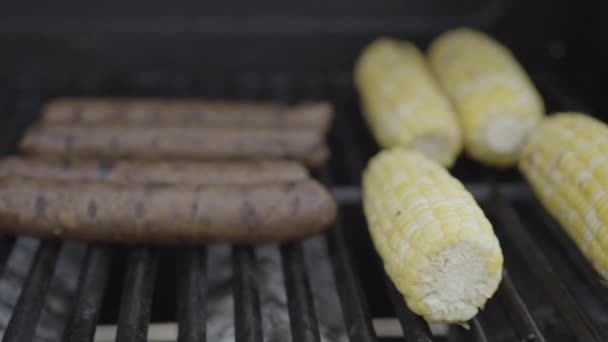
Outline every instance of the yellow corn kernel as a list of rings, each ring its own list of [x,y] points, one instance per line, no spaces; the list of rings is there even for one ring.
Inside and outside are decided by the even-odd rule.
[[[582,252],[602,277],[608,280],[608,215],[608,126],[592,117],[579,113],[567,112],[569,113],[557,113],[544,119],[529,137],[521,152],[520,169],[545,207],[559,222],[564,230],[575,242]]]
[[[512,166],[516,163],[521,147],[529,131],[534,128],[544,114],[544,104],[539,94],[525,72],[507,48],[483,33],[469,29],[456,29],[441,35],[431,43],[428,54],[432,69],[457,109],[460,119],[466,153],[476,160],[498,167]]]
[[[363,174],[363,203],[370,234],[377,250],[382,259],[387,273],[404,297],[409,308],[430,322],[464,322],[472,318],[496,290],[501,279],[503,260],[501,249],[490,223],[472,196],[457,179],[453,177],[439,164],[413,150],[395,148],[381,152],[371,159]]]
[[[355,84],[359,92],[364,116],[378,144],[384,148],[399,146],[413,148],[448,167],[452,165],[462,149],[461,133],[456,115],[452,110],[448,99],[442,94],[438,85],[432,76],[422,53],[411,43],[388,38],[379,38],[367,46],[356,63],[354,75]]]

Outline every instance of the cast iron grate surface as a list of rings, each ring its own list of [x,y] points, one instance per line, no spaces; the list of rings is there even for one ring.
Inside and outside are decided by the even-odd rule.
[[[385,276],[369,240],[361,210],[359,180],[365,161],[377,150],[363,124],[348,74],[323,75],[247,74],[235,80],[225,80],[218,76],[190,77],[149,73],[114,79],[91,78],[35,87],[28,83],[0,88],[0,112],[3,124],[0,133],[0,154],[12,153],[24,129],[35,120],[42,102],[55,96],[72,95],[197,97],[233,99],[269,99],[287,102],[324,99],[332,101],[337,115],[329,139],[333,157],[329,165],[314,175],[331,188],[340,206],[339,219],[327,233],[297,243],[250,246],[215,245],[182,247],[158,246],[123,247],[71,241],[41,241],[26,237],[0,236],[0,335],[3,341],[93,341],[145,341],[149,335],[151,341],[347,341],[360,342],[383,341],[601,341],[608,337],[608,290],[552,219],[544,212],[515,171],[497,172],[462,159],[453,171],[475,195],[494,224],[507,258],[502,285],[480,315],[469,323],[469,331],[457,326],[429,326],[407,309],[391,282]],[[574,98],[548,73],[539,73],[536,81],[552,109],[588,109]]]

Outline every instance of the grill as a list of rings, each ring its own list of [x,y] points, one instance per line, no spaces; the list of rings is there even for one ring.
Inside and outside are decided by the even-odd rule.
[[[359,1],[329,3],[313,1],[292,4],[299,20],[280,19],[271,9],[285,10],[282,1],[269,1],[253,9],[244,3],[234,9],[223,3],[210,5],[207,19],[196,21],[192,15],[170,11],[163,20],[152,20],[165,9],[159,4],[110,1],[85,26],[78,16],[66,18],[63,13],[93,13],[66,2],[29,6],[29,1],[6,3],[5,16],[0,22],[0,39],[6,48],[0,56],[0,155],[12,154],[23,131],[37,118],[42,102],[57,96],[148,96],[295,101],[328,99],[336,106],[336,118],[329,139],[333,159],[314,175],[331,189],[339,205],[339,218],[327,233],[299,242],[253,246],[227,245],[189,246],[115,246],[73,241],[43,241],[21,236],[0,236],[0,337],[3,342],[24,341],[212,341],[330,342],[416,341],[600,341],[608,339],[608,288],[552,218],[544,211],[516,171],[495,171],[462,158],[452,171],[476,197],[494,225],[504,251],[506,268],[499,290],[467,330],[458,326],[428,325],[409,310],[385,273],[368,236],[361,206],[360,175],[367,159],[378,150],[363,123],[347,67],[363,44],[379,34],[393,34],[424,42],[440,31],[457,25],[496,26],[495,34],[513,48],[530,72],[551,110],[574,109],[594,113],[604,98],[597,81],[588,83],[586,66],[604,60],[569,49],[568,63],[561,61],[566,50],[557,36],[572,42],[580,38],[575,29],[562,29],[561,22],[566,14],[574,26],[602,32],[600,22],[583,22],[581,12],[601,10],[578,3],[573,10],[566,7],[568,1],[508,1],[468,1],[455,2],[427,1],[429,9],[414,1],[388,2],[383,10]],[[110,8],[123,8],[126,14],[149,4],[151,13],[140,20],[122,20]],[[566,85],[574,82],[591,97],[582,98]],[[600,42],[601,37],[586,37],[587,51]],[[235,19],[220,19],[222,13],[234,10]],[[462,14],[483,5],[477,17]],[[430,19],[442,10],[456,14]],[[47,11],[47,21],[31,9]],[[548,55],[537,42],[549,42]],[[237,56],[235,45],[248,52]],[[405,16],[385,15],[392,10]],[[334,19],[338,12],[348,18]]]
[[[490,341],[539,341],[560,340],[601,341],[608,331],[608,290],[557,225],[535,201],[529,189],[514,172],[498,172],[482,169],[466,160],[460,161],[454,171],[473,193],[493,221],[506,255],[504,279],[496,295],[478,317],[470,322],[470,331],[457,327],[429,326],[409,311],[391,282],[383,274],[382,267],[371,246],[361,211],[359,179],[364,162],[376,148],[369,137],[357,112],[357,101],[348,75],[311,75],[303,79],[282,75],[248,75],[208,88],[165,86],[172,83],[161,75],[130,77],[121,82],[125,89],[111,94],[102,82],[85,93],[82,85],[55,89],[25,88],[5,89],[2,103],[5,112],[15,113],[3,127],[2,150],[6,154],[13,150],[20,133],[36,118],[41,102],[57,94],[78,94],[176,95],[250,99],[273,99],[281,101],[328,99],[336,105],[337,118],[329,138],[333,155],[330,165],[314,174],[330,187],[340,205],[340,218],[327,234],[301,242],[258,246],[154,247],[141,246],[125,247],[70,242],[40,241],[25,237],[3,236],[0,245],[2,310],[0,320],[4,341],[92,341],[98,324],[97,340],[145,341],[149,330],[151,340],[212,341],[234,338],[238,341]],[[551,75],[541,74],[536,80],[548,101],[556,107],[583,107]],[[156,322],[178,322],[176,326]],[[165,336],[153,338],[155,332]],[[116,325],[115,333],[108,325]]]

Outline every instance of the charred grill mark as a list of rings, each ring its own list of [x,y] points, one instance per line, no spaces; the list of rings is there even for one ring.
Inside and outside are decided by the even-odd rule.
[[[291,181],[290,181],[286,183],[285,184],[283,188],[283,189],[285,193],[288,193],[294,190],[296,185],[295,186],[295,182]]]
[[[113,149],[117,149],[119,145],[119,141],[117,137],[113,136],[110,141],[110,148]]]
[[[135,213],[135,217],[140,219],[144,217],[145,213],[145,209],[144,204],[142,200],[138,200],[135,204],[135,208],[134,213]]]
[[[99,164],[98,168],[99,176],[100,179],[106,179],[109,174],[112,170],[115,164],[111,161],[101,161]]]
[[[195,200],[192,204],[191,211],[191,216],[193,219],[197,217],[199,208],[199,204],[198,201]]]
[[[69,153],[72,149],[74,142],[74,136],[70,134],[66,134],[64,138],[65,150]]]
[[[93,219],[96,217],[97,213],[97,205],[95,201],[94,200],[90,200],[92,201],[89,201],[87,211],[89,218]]]
[[[258,223],[258,218],[255,212],[255,210],[247,200],[245,200],[242,205],[240,211],[241,220],[242,220],[249,229],[255,229]]]
[[[300,200],[299,196],[295,196],[291,202],[291,210],[290,215],[295,215],[299,212],[300,206]]]
[[[144,190],[147,196],[159,190],[160,189],[167,188],[170,186],[165,183],[159,182],[149,182],[145,184],[144,185]]]
[[[74,123],[78,123],[82,121],[82,108],[79,106],[75,106],[72,111],[71,119]]]
[[[42,218],[45,216],[47,203],[46,200],[43,195],[39,195],[36,197],[35,204],[35,212],[37,217]]]

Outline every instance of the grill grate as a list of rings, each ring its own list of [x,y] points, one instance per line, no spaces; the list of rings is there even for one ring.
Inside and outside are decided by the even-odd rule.
[[[368,279],[366,271],[382,272],[379,260],[365,260],[372,253],[362,250],[356,240],[364,227],[360,207],[361,194],[358,185],[365,160],[375,149],[359,118],[350,79],[346,74],[291,76],[282,74],[267,78],[262,75],[246,74],[235,83],[223,82],[221,77],[209,77],[199,84],[185,77],[172,77],[169,81],[162,75],[130,77],[114,86],[97,82],[53,89],[12,89],[0,94],[0,110],[7,114],[0,138],[0,153],[13,151],[20,134],[36,117],[41,102],[47,97],[57,94],[70,94],[198,96],[249,99],[271,99],[285,101],[326,98],[332,100],[337,110],[336,124],[330,135],[333,157],[329,166],[315,175],[331,188],[341,208],[337,222],[325,236],[345,332],[349,340],[355,342],[390,341],[382,333],[376,334],[372,317],[392,316],[399,320],[405,341],[507,341],[515,337],[523,341],[568,340],[601,341],[606,332],[600,323],[608,320],[608,310],[597,312],[588,305],[589,298],[581,298],[579,286],[589,286],[589,296],[608,302],[608,289],[557,225],[532,198],[529,190],[514,173],[489,172],[481,167],[481,181],[467,182],[467,186],[486,209],[506,250],[506,270],[496,296],[481,315],[470,322],[470,330],[450,326],[447,337],[433,336],[427,324],[409,310],[389,279]],[[90,244],[83,261],[73,302],[64,303],[72,308],[64,334],[66,341],[91,341],[105,305],[113,294],[108,283],[116,266],[112,263],[125,250],[127,262],[116,322],[116,341],[146,341],[149,323],[154,311],[155,288],[157,283],[170,280],[156,278],[164,265],[161,247],[137,247],[129,248]],[[176,292],[176,313],[174,318],[179,328],[176,339],[180,342],[204,341],[210,330],[206,323],[211,319],[209,286],[208,247],[186,247],[174,252],[177,277],[172,285]],[[279,254],[287,301],[291,341],[313,342],[329,340],[323,333],[324,316],[315,300],[316,283],[304,255],[304,243],[297,242],[280,245]],[[30,341],[38,334],[39,320],[49,299],[49,289],[63,243],[42,241],[14,308],[0,286],[0,297],[9,311],[10,318],[3,330],[2,341]],[[234,335],[236,341],[262,341],[267,336],[255,247],[233,246],[232,251],[232,291],[234,310]],[[586,108],[549,76],[542,74],[538,83],[548,99],[557,107]],[[6,265],[22,238],[0,237],[0,280],[9,277]],[[469,168],[480,169],[465,161],[459,163],[454,173],[470,180]],[[574,282],[558,271],[567,267],[578,277]],[[535,293],[541,293],[540,306],[529,298]],[[540,220],[535,221],[519,207],[532,211]],[[387,307],[378,312],[376,307],[385,303]],[[537,235],[546,232],[541,243]],[[354,217],[348,207],[358,212]],[[544,315],[554,311],[559,315]],[[561,324],[562,330],[554,331]]]
[[[44,242],[39,248],[21,294],[17,303],[5,332],[3,341],[9,342],[24,341],[32,340],[35,332],[35,326],[42,312],[45,294],[49,288],[59,250],[59,244],[55,242]]]
[[[234,275],[233,282],[235,323],[236,341],[241,341],[245,342],[254,341],[260,341],[263,335],[260,311],[260,307],[258,290],[255,284],[254,257],[253,251],[251,247],[238,246],[233,251],[233,267]]]
[[[88,250],[86,258],[81,271],[81,276],[79,282],[79,289],[76,300],[74,304],[74,311],[67,329],[66,340],[70,342],[83,341],[89,341],[93,338],[96,326],[97,320],[107,281],[110,267],[111,250],[107,247],[91,245]]]
[[[122,294],[117,330],[116,342],[133,342],[146,341],[152,301],[156,278],[156,273],[158,261],[158,253],[152,248],[141,247],[129,252],[127,264],[125,281]]]
[[[179,329],[178,342],[197,341],[205,342],[206,337],[206,325],[199,322],[206,322],[206,312],[205,308],[206,298],[206,276],[205,272],[206,256],[203,248],[189,247],[180,257],[182,267],[180,270],[178,293],[178,308],[177,317],[179,324]]]

